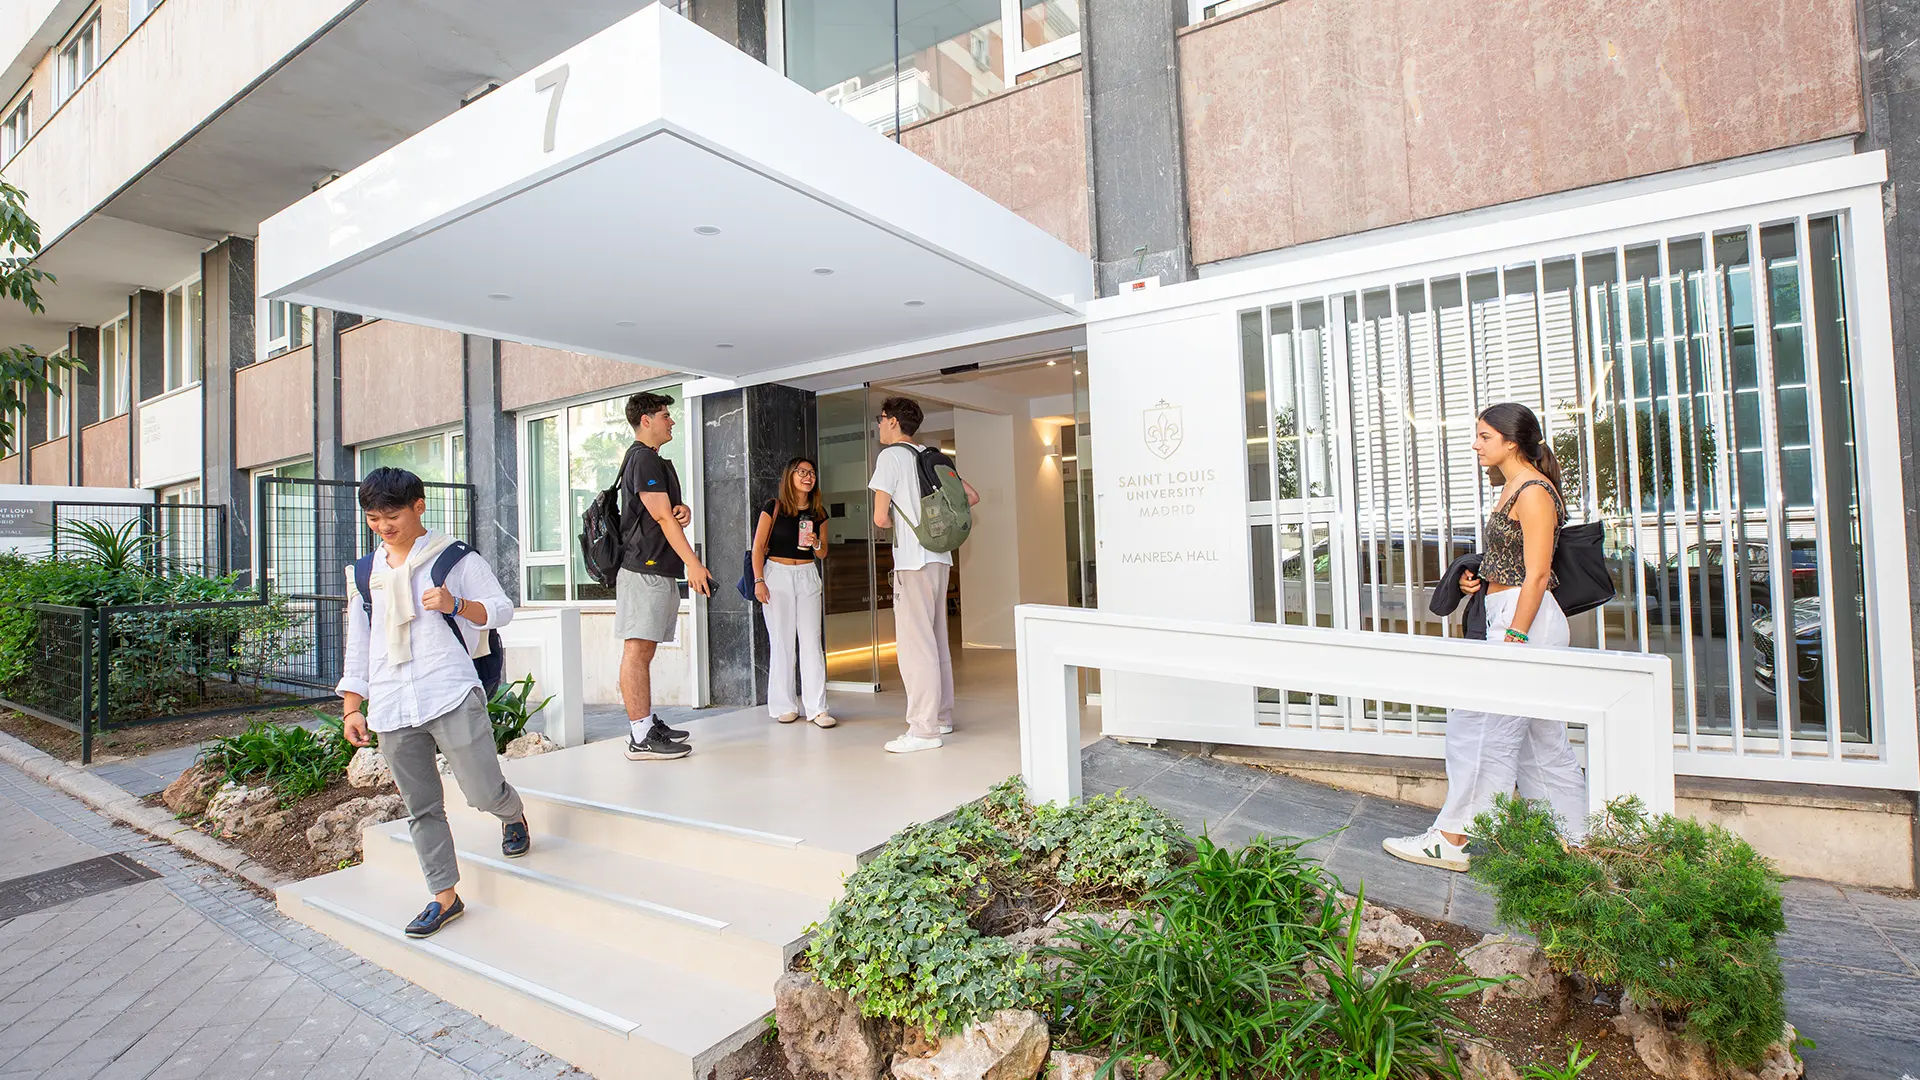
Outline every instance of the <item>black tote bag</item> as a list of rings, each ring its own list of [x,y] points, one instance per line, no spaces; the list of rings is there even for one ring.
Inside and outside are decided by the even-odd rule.
[[[1603,605],[1616,597],[1616,588],[1608,569],[1604,553],[1604,523],[1592,522],[1562,528],[1552,560],[1552,569],[1560,584],[1553,590],[1554,599],[1567,617],[1573,617]]]

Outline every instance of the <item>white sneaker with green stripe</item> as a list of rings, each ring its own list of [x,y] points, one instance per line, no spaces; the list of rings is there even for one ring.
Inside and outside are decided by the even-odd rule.
[[[1463,873],[1470,868],[1465,844],[1453,844],[1438,828],[1430,828],[1425,833],[1409,837],[1389,838],[1383,841],[1383,849],[1389,854],[1406,862],[1437,867]]]

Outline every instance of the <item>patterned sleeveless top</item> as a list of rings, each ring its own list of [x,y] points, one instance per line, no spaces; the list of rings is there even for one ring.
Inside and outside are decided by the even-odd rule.
[[[1485,546],[1479,576],[1489,582],[1506,586],[1518,586],[1524,583],[1526,573],[1524,535],[1521,523],[1508,515],[1519,496],[1527,487],[1538,485],[1547,488],[1556,505],[1555,540],[1557,546],[1557,534],[1567,515],[1563,501],[1552,485],[1543,480],[1534,479],[1522,484],[1490,515],[1485,528]],[[1547,588],[1552,589],[1558,586],[1557,576],[1550,574]]]

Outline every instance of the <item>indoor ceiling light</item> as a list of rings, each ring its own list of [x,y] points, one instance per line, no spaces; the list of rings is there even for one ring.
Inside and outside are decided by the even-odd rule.
[[[733,343],[723,342],[721,343],[717,343],[715,347],[722,349],[730,349],[734,348]]]
[[[1051,360],[1051,359],[1046,362],[1046,366],[1052,367],[1053,366],[1057,366],[1057,360]]]
[[[693,231],[698,235],[707,236],[712,236],[720,234],[721,230],[719,227],[708,225],[696,226]]]
[[[619,328],[633,328],[638,324],[632,320],[621,320],[614,323],[614,325]]]
[[[512,299],[511,295],[503,293],[487,293],[487,299],[498,301],[508,301]]]
[[[813,274],[819,276],[830,276],[835,273],[834,269],[827,267],[817,267],[812,270]]]
[[[926,302],[923,300],[914,299],[905,301],[905,306],[912,307],[917,307],[924,306]]]

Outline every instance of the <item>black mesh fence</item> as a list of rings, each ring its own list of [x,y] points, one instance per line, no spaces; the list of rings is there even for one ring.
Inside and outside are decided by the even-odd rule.
[[[356,559],[373,550],[376,542],[358,505],[358,483],[287,477],[263,477],[257,492],[261,568],[258,577],[262,598],[279,602],[304,645],[299,651],[276,656],[271,670],[262,673],[286,685],[331,691],[340,679],[345,648],[344,609],[351,588],[346,571]],[[474,539],[472,487],[468,485],[428,483],[425,524],[469,543]]]
[[[1,705],[78,731],[93,699],[92,642],[95,635],[96,611],[86,608],[35,603],[29,610],[8,616],[31,622],[24,637],[30,644],[7,663],[10,670],[0,671],[0,685],[6,693]]]
[[[170,575],[190,574],[219,579],[231,571],[227,538],[227,508],[219,505],[163,503],[133,504],[57,501],[52,504],[52,551],[55,556],[98,554],[102,548],[113,547],[128,553],[151,573]]]
[[[280,675],[288,657],[301,655],[311,648],[303,625],[283,599],[271,597],[254,600],[102,607],[97,613],[97,655],[93,668],[98,685],[96,724],[102,728],[275,708],[329,698],[332,693],[287,681]]]

